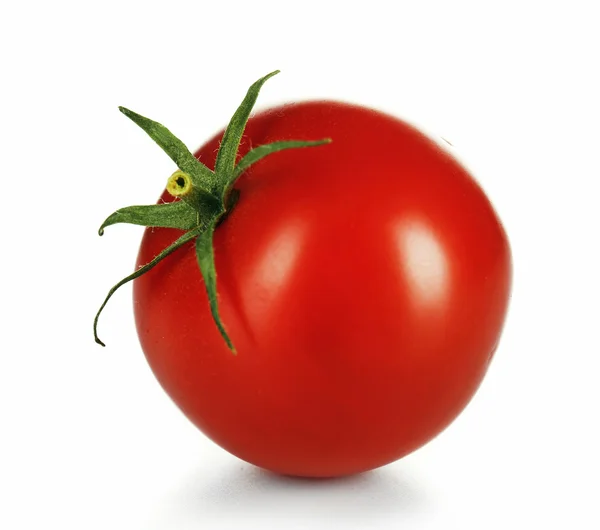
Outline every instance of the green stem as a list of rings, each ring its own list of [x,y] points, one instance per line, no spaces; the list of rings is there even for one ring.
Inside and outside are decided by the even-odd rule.
[[[138,269],[111,288],[94,319],[94,336],[97,343],[104,346],[97,333],[98,320],[108,301],[121,286],[148,272],[176,250],[196,238],[195,250],[200,273],[204,281],[214,322],[227,345],[232,352],[236,351],[221,319],[218,302],[217,281],[213,243],[214,232],[234,206],[240,193],[233,187],[238,178],[253,164],[274,153],[288,149],[316,146],[329,143],[330,139],[311,141],[298,140],[278,141],[254,148],[236,165],[239,146],[248,120],[261,88],[267,80],[280,71],[274,71],[255,82],[248,90],[246,96],[232,117],[225,131],[217,154],[214,172],[195,158],[188,148],[163,125],[123,107],[119,110],[146,132],[178,166],[179,170],[172,174],[167,183],[166,190],[179,200],[172,203],[141,206],[132,206],[120,209],[108,217],[101,226],[99,232],[102,236],[105,227],[118,223],[128,223],[151,227],[180,229],[186,232],[151,261]]]
[[[171,175],[167,182],[166,189],[169,194],[184,201],[196,211],[202,210],[204,205],[210,205],[217,210],[219,209],[220,200],[209,192],[195,185],[191,177],[188,173],[178,170]]]

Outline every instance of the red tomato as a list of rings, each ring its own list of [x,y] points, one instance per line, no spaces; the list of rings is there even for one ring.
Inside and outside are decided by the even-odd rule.
[[[478,388],[498,343],[507,309],[511,280],[510,248],[502,225],[483,191],[463,167],[442,148],[406,123],[371,109],[331,102],[311,102],[274,108],[250,118],[239,155],[258,145],[278,140],[332,137],[328,146],[283,151],[257,162],[238,180],[239,203],[216,230],[214,244],[221,317],[239,354],[231,354],[213,321],[192,243],[183,247],[134,282],[135,317],[142,348],[157,379],[186,416],[217,444],[243,460],[278,473],[314,477],[330,477],[358,473],[395,461],[432,439],[460,413]],[[146,229],[137,263],[146,263],[182,234],[175,229]],[[212,168],[220,139],[218,135],[195,155]]]

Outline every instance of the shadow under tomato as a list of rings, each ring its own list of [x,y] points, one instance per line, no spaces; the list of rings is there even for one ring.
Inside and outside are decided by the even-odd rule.
[[[238,463],[236,467],[214,479],[207,481],[198,476],[182,490],[180,500],[186,507],[179,505],[192,516],[191,512],[198,512],[198,517],[209,514],[238,519],[242,517],[264,517],[270,520],[281,518],[310,521],[334,518],[338,520],[383,518],[391,515],[397,518],[431,510],[426,493],[397,467],[385,468],[354,476],[335,479],[312,479],[288,477],[273,474],[243,463]]]

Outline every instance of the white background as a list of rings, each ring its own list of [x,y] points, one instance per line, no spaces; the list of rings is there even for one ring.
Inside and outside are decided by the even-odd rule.
[[[48,528],[137,530],[219,528],[400,528],[404,529],[599,528],[599,445],[600,210],[598,206],[600,93],[598,16],[596,1],[410,2],[228,2],[55,1],[3,2],[0,11],[0,176],[4,191],[0,210],[2,334],[0,360],[0,529]],[[132,269],[142,228],[120,225],[98,239],[96,229],[105,216],[120,206],[154,202],[173,166],[169,159],[115,108],[120,104],[160,120],[194,149],[225,124],[251,82],[277,67],[283,72],[264,87],[259,107],[290,100],[320,97],[353,101],[390,111],[450,140],[475,172],[506,225],[514,255],[514,292],[505,334],[485,382],[468,408],[450,428],[420,451],[381,470],[354,478],[316,483],[274,477],[252,468],[214,446],[180,414],[157,384],[145,362],[135,334],[128,287],[114,297],[101,324],[106,350],[93,343],[91,318],[108,287]]]

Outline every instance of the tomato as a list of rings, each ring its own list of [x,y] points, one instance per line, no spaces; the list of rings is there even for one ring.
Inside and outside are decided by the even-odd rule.
[[[280,106],[255,115],[247,124],[238,157],[257,145],[279,140],[329,137],[334,141],[326,147],[282,151],[257,162],[237,180],[238,203],[215,230],[214,247],[220,314],[238,353],[233,356],[215,326],[192,243],[184,245],[134,282],[134,304],[137,329],[145,356],[158,381],[184,414],[213,441],[243,460],[281,474],[314,477],[330,477],[358,473],[390,463],[419,448],[443,430],[464,409],[483,379],[498,343],[506,315],[511,285],[511,257],[507,236],[488,198],[467,170],[444,149],[405,122],[365,107],[321,101]],[[147,228],[143,237],[137,263],[141,267],[183,234],[172,228]],[[221,138],[219,134],[195,153],[197,158],[212,169]],[[165,192],[162,201],[174,200]]]

